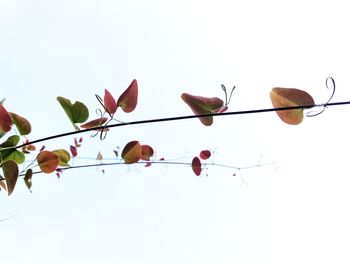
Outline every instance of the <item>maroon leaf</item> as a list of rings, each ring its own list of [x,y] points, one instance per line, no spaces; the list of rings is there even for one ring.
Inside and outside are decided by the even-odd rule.
[[[81,128],[86,129],[97,127],[98,127],[104,124],[108,119],[109,118],[103,117],[99,118],[98,118],[88,122],[80,126]]]
[[[2,105],[0,103],[0,132],[6,132],[10,131],[13,123],[10,115]]]
[[[201,174],[201,162],[199,158],[198,157],[194,157],[192,161],[192,169],[194,173],[198,176]]]
[[[78,153],[77,152],[77,148],[76,147],[71,145],[70,147],[70,151],[73,157],[76,157]]]

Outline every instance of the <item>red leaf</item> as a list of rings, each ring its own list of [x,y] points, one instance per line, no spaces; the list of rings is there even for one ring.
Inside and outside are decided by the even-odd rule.
[[[73,157],[76,157],[78,153],[77,152],[77,148],[76,147],[71,145],[70,147],[70,151]]]
[[[201,174],[201,162],[199,158],[198,157],[194,157],[192,161],[192,169],[194,173],[198,176]]]
[[[200,158],[204,160],[208,159],[209,157],[210,159],[211,153],[209,150],[204,150],[200,152]]]
[[[10,115],[2,105],[0,103],[0,132],[6,132],[10,131],[13,123]]]
[[[59,159],[57,155],[55,153],[48,151],[43,151],[39,153],[37,157],[37,161],[39,165],[41,170],[45,173],[50,173],[56,170],[57,167],[59,163]]]
[[[118,106],[115,100],[108,90],[106,89],[105,88],[104,102],[104,106],[109,114],[113,115],[116,111]]]
[[[95,119],[84,124],[80,126],[81,128],[86,129],[97,127],[102,125],[109,119],[105,117],[100,117],[102,118]]]
[[[216,97],[210,98],[198,96],[191,95],[191,94],[184,93],[180,96],[184,101],[192,110],[195,115],[209,114],[219,112],[222,108],[224,104],[224,102],[220,99]],[[199,117],[200,121],[205,125],[208,126],[212,125],[213,121],[213,116],[207,116],[203,117]]]
[[[127,144],[124,148],[121,156],[124,160],[126,164],[130,164],[135,163],[139,161],[142,155],[142,148],[139,142],[137,141],[132,141],[128,143]]]
[[[127,89],[122,93],[117,102],[117,105],[121,107],[123,111],[127,113],[132,112],[135,108],[137,104],[138,94],[138,86],[137,81],[138,80],[134,79]]]
[[[148,145],[143,145],[141,146],[142,150],[142,154],[141,159],[144,160],[149,161],[150,159],[150,157],[152,157],[154,152],[152,147]]]

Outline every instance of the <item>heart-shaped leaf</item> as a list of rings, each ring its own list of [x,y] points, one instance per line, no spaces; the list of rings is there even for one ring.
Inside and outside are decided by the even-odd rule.
[[[76,125],[76,123],[81,123],[85,122],[88,118],[89,116],[89,112],[87,107],[82,102],[76,101],[73,105],[70,100],[63,97],[58,96],[57,99],[63,108],[65,112],[76,129],[79,130],[79,129]]]
[[[134,79],[129,86],[120,96],[117,102],[117,105],[121,107],[123,111],[127,113],[131,112],[136,108],[138,97],[138,84],[136,79]]]
[[[11,130],[12,125],[13,123],[10,115],[3,106],[4,105],[0,104],[0,132],[4,132],[5,133]]]
[[[199,176],[200,175],[202,170],[201,167],[201,162],[199,158],[198,157],[194,157],[192,161],[192,169],[195,174],[195,175]]]
[[[128,143],[127,144],[124,148],[121,156],[125,162],[126,164],[130,164],[138,162],[142,156],[142,149],[141,144],[137,141],[132,141]]]
[[[104,124],[108,119],[109,118],[104,117],[100,117],[102,118],[95,119],[88,122],[80,126],[81,128],[86,129],[97,127],[98,127]]]
[[[181,97],[184,101],[191,109],[195,115],[212,114],[210,113],[220,112],[220,110],[224,105],[224,101],[216,97],[210,98],[200,96],[196,96],[186,93],[182,93]],[[213,121],[213,116],[207,116],[203,117],[199,117],[200,121],[205,125],[208,126],[212,125]]]
[[[311,95],[306,92],[305,91],[293,88],[284,88],[276,87],[271,90],[270,95],[271,100],[274,108],[284,107],[299,106],[310,106],[314,105],[314,101]],[[277,114],[283,122],[288,123],[286,124],[296,125],[301,123],[303,119],[303,109],[293,109],[291,110],[286,110],[276,111]]]
[[[206,160],[206,159],[210,158],[211,154],[212,153],[208,150],[204,150],[200,152],[200,157],[202,160]]]
[[[142,150],[142,154],[141,159],[147,161],[149,161],[151,156],[153,156],[154,152],[152,147],[148,145],[143,145],[141,146]]]
[[[5,162],[9,160],[12,160],[19,164],[23,163],[25,161],[25,157],[24,153],[21,152],[14,148],[10,148],[13,147],[15,147],[18,143],[20,139],[21,138],[17,135],[13,135],[9,137],[8,136],[7,140],[0,145],[1,161],[1,163]]]
[[[48,151],[43,151],[39,153],[37,157],[37,161],[42,172],[46,173],[50,173],[54,171],[57,167],[59,163],[59,159],[57,155],[55,153]]]
[[[11,112],[9,113],[11,116],[12,120],[16,126],[18,130],[21,135],[28,135],[31,131],[31,125],[29,121],[21,116],[17,114]]]
[[[103,99],[104,105],[104,106],[110,115],[113,115],[116,111],[118,106],[115,100],[111,94],[107,89],[105,89],[104,100]]]
[[[66,150],[62,149],[57,149],[59,150],[55,150],[51,152],[55,154],[58,156],[59,161],[58,166],[68,166],[68,162],[70,161],[70,155]]]
[[[6,180],[8,195],[11,195],[14,189],[18,178],[19,172],[18,166],[16,162],[11,160],[9,160],[2,164],[3,173]]]

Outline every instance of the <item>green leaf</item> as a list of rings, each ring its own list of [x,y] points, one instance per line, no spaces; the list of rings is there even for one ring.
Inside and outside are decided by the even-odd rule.
[[[11,116],[12,120],[16,126],[18,130],[21,135],[28,135],[31,131],[31,125],[29,121],[21,116],[17,114],[10,112],[9,113]]]
[[[8,161],[2,164],[2,167],[3,171],[6,181],[8,193],[10,196],[14,189],[18,178],[19,172],[17,163],[11,160]]]
[[[73,105],[70,100],[63,97],[58,96],[57,99],[58,101],[61,105],[67,115],[75,128],[75,129],[79,130],[78,125],[77,127],[76,123],[81,123],[85,122],[88,118],[89,116],[89,112],[87,107],[82,102],[76,101]]]
[[[4,142],[0,145],[1,163],[3,163],[9,160],[12,160],[19,164],[23,163],[25,160],[25,155],[21,152],[14,148],[10,148],[11,147],[15,147],[18,143],[20,139],[21,138],[17,135],[12,135],[14,136],[11,136]],[[9,148],[10,149],[3,149],[5,148]]]
[[[58,150],[51,151],[58,156],[59,160],[58,166],[68,166],[68,162],[70,161],[70,155],[66,150],[62,149],[58,149]]]

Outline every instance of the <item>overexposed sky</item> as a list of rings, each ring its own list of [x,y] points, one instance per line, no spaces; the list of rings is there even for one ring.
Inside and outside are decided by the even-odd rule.
[[[275,113],[215,118],[213,127],[205,127],[197,120],[163,123],[113,129],[103,142],[86,134],[78,156],[95,158],[100,150],[106,158],[114,156],[112,150],[132,140],[151,145],[159,158],[189,161],[203,149],[215,151],[213,162],[241,167],[268,163],[262,167],[243,170],[236,177],[231,176],[234,170],[218,167],[208,167],[208,176],[195,177],[189,166],[153,165],[147,169],[140,165],[108,167],[104,175],[98,168],[65,171],[59,181],[54,174],[34,176],[32,195],[20,179],[12,196],[0,193],[0,219],[15,216],[0,223],[0,248],[1,262],[12,263],[25,262],[124,262],[175,262],[250,262],[350,262],[348,248],[350,232],[348,206],[350,181],[347,172],[349,142],[348,107],[330,107],[319,117],[307,118],[300,126],[290,126],[281,122]],[[150,1],[0,0],[0,99],[6,98],[5,108],[29,119],[33,127],[31,140],[72,130],[72,126],[56,100],[57,95],[82,101],[89,107],[91,119],[96,117],[95,110],[99,106],[94,96],[106,88],[117,98],[135,77],[139,84],[139,102],[135,111],[127,115],[118,111],[117,118],[123,121],[186,115],[192,112],[179,98],[183,92],[204,96],[224,96],[219,85],[224,83],[228,89],[236,85],[229,111],[272,107],[268,92],[276,86],[302,89],[310,93],[317,103],[327,102],[331,92],[325,88],[325,79],[331,75],[338,85],[333,101],[350,100],[348,70],[350,41],[347,35],[349,22],[348,9],[345,1],[189,1]],[[45,142],[47,149],[68,148],[74,137]],[[76,159],[75,164],[90,161]]]

